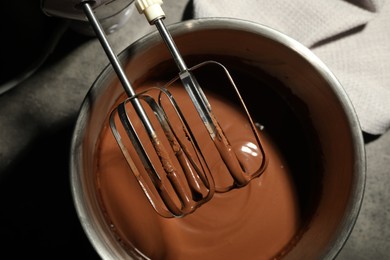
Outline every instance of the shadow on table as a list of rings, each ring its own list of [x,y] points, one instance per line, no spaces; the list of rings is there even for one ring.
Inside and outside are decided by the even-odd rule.
[[[69,155],[72,127],[69,126],[59,132],[39,138],[32,147],[10,171],[0,183],[0,201],[1,205],[0,226],[2,237],[2,254],[26,259],[35,256],[41,259],[55,259],[58,255],[63,259],[71,259],[76,256],[82,259],[100,259],[87,238],[78,219],[73,203],[70,186],[69,165]]]

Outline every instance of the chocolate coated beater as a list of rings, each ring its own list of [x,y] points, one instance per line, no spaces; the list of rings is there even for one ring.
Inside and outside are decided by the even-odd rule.
[[[248,172],[245,168],[245,161],[239,159],[212,110],[210,103],[192,72],[185,63],[169,32],[163,22],[165,15],[161,7],[162,0],[137,0],[135,3],[139,13],[144,14],[150,24],[155,25],[171,54],[179,70],[179,79],[187,92],[196,110],[220,156],[220,161],[226,168],[232,178],[232,185],[219,186],[215,184],[206,158],[197,140],[179,107],[168,89],[169,84],[160,90],[168,99],[180,122],[181,127],[175,129],[170,119],[172,116],[162,104],[156,105],[149,104],[155,114],[160,118],[159,122],[163,127],[172,149],[177,158],[177,148],[179,143],[180,154],[187,154],[184,162],[179,156],[180,167],[187,176],[186,180],[189,184],[191,192],[182,197],[180,193],[185,186],[177,187],[176,178],[173,180],[169,179],[179,199],[180,208],[172,207],[176,203],[171,203],[171,196],[160,191],[160,183],[154,185],[161,196],[164,205],[175,216],[182,216],[192,212],[199,206],[210,199],[215,188],[217,192],[225,192],[235,188],[243,187],[252,179],[258,176],[263,172],[266,163],[265,156],[256,128],[234,83],[228,71],[221,64],[211,61],[197,65],[193,69],[211,64],[221,67],[233,88],[250,123],[261,157],[261,161],[258,168],[252,172]],[[124,154],[128,154],[127,147],[119,136],[116,125],[112,124],[113,131]],[[117,112],[121,118],[129,118],[123,108],[125,106],[123,102],[118,108]],[[146,194],[153,194],[143,180],[138,179]],[[199,192],[199,184],[209,190],[205,193]],[[160,160],[160,164],[165,164],[167,158],[164,154]],[[180,138],[178,131],[185,131],[184,137]],[[125,131],[129,132],[127,127],[130,120],[125,123]],[[163,167],[167,176],[171,176],[168,170]],[[152,175],[159,175],[157,170],[154,170]],[[168,158],[169,166],[175,165]],[[134,132],[127,135],[132,139]],[[192,155],[189,151],[188,146],[192,147]],[[189,140],[189,146],[182,139]],[[151,199],[152,205],[157,205],[155,201]],[[158,95],[157,100],[161,101],[161,95]],[[134,162],[130,160],[129,164],[133,166]],[[154,102],[154,98],[147,97]],[[134,97],[129,99],[133,101]]]

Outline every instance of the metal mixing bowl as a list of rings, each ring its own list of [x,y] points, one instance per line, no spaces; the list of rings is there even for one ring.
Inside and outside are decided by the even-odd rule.
[[[300,239],[284,259],[334,259],[342,248],[353,227],[358,215],[363,196],[365,180],[365,156],[363,139],[357,116],[351,103],[343,88],[325,64],[308,49],[296,41],[283,34],[264,26],[243,20],[216,18],[206,18],[182,22],[168,27],[185,59],[192,57],[224,57],[228,60],[236,60],[276,79],[284,86],[286,95],[281,99],[297,113],[305,129],[311,129],[318,146],[309,157],[302,156],[297,158],[310,165],[313,161],[319,162],[318,172],[311,173],[318,176],[321,189],[317,191],[318,199],[309,201],[315,201],[315,209],[308,218],[307,228]],[[74,132],[71,149],[71,182],[74,201],[82,225],[90,241],[103,259],[122,259],[131,258],[119,244],[106,224],[98,202],[94,181],[94,159],[100,130],[122,89],[111,67],[109,65],[96,80],[82,105]],[[136,81],[148,75],[156,65],[169,60],[170,56],[157,33],[152,33],[132,44],[119,55],[131,80]],[[305,194],[310,198],[313,189],[310,181],[302,183],[301,187],[309,191]],[[289,139],[294,139],[298,137],[286,129],[281,133]],[[299,136],[306,139],[305,133]],[[254,85],[251,90],[256,91]]]

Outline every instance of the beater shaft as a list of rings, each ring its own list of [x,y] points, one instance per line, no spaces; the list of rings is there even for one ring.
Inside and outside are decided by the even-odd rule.
[[[161,17],[153,20],[153,24],[155,25],[171,54],[179,69],[179,75],[184,87],[187,91],[197,110],[210,135],[215,139],[216,133],[216,128],[210,113],[211,111],[211,107],[206,98],[196,79],[189,70],[182,57],[176,45],[166,27]]]
[[[84,11],[102,46],[122,85],[124,89],[129,97],[134,96],[136,93],[130,83],[127,77],[121,66],[120,62],[118,58],[113,51],[110,45],[103,29],[95,15],[89,3],[87,1],[82,3],[82,6]],[[149,136],[156,136],[155,131],[152,126],[143,108],[138,99],[132,99],[132,102],[138,115],[141,119],[144,124]]]

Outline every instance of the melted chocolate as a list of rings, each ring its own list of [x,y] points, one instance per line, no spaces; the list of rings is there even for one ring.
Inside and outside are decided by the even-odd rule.
[[[220,259],[224,258],[243,259],[264,259],[284,256],[298,239],[313,209],[314,200],[306,198],[312,191],[307,188],[299,189],[309,183],[319,183],[307,178],[314,165],[307,165],[305,158],[310,152],[310,147],[298,141],[306,132],[283,101],[278,99],[278,95],[269,90],[269,82],[256,80],[251,75],[240,72],[235,76],[241,84],[248,86],[247,81],[251,80],[252,85],[244,89],[243,96],[249,100],[248,104],[254,118],[265,125],[265,131],[260,132],[263,147],[268,160],[267,168],[261,176],[252,180],[246,187],[232,190],[226,193],[215,193],[211,200],[199,208],[193,213],[182,218],[164,218],[156,214],[129,168],[108,126],[102,131],[99,146],[99,153],[96,159],[96,175],[97,187],[100,197],[102,210],[112,231],[129,254],[141,255],[153,259]],[[236,129],[230,133],[236,138],[246,138],[238,126],[244,125],[242,114],[235,111],[235,106],[226,94],[223,99],[216,95],[208,95],[219,120],[231,125],[227,128]],[[179,91],[175,95],[176,99],[181,100],[184,93]],[[160,83],[156,82],[143,83],[148,87]],[[213,90],[218,93],[227,93],[217,88]],[[218,166],[210,171],[215,176]],[[252,92],[261,94],[255,97]],[[212,157],[214,153],[207,153]]]

